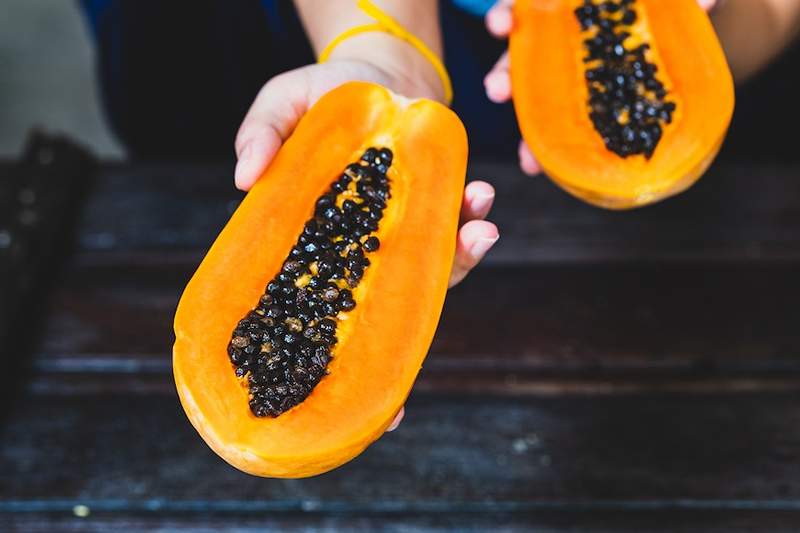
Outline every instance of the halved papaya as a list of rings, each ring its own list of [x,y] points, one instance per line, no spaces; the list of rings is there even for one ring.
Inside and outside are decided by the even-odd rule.
[[[467,142],[463,125],[449,109],[429,100],[405,100],[376,85],[352,81],[330,92],[312,107],[221,232],[185,289],[175,314],[174,376],[179,396],[190,421],[211,448],[232,465],[251,474],[274,477],[305,477],[328,471],[355,457],[384,432],[408,395],[430,345],[442,308],[455,251],[458,220],[466,170]]]
[[[606,208],[623,209],[645,205],[685,190],[703,174],[717,154],[727,130],[734,107],[733,81],[722,49],[707,15],[694,0],[516,0],[514,7],[514,27],[510,37],[511,72],[513,100],[522,135],[548,176],[560,186],[583,200]]]

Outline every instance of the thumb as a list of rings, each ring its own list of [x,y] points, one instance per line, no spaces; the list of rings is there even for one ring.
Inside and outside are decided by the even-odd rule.
[[[235,173],[235,183],[237,188],[247,191],[251,188],[272,160],[280,147],[294,129],[299,120],[309,107],[307,81],[300,72],[292,71],[275,77],[262,88],[251,106],[238,131],[235,143],[237,158]]]

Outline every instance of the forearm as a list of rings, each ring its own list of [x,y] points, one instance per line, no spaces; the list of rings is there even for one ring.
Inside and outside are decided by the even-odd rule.
[[[394,86],[390,88],[407,96],[416,97],[420,96],[442,100],[444,91],[435,69],[415,48],[398,38],[383,32],[366,32],[352,37],[340,43],[332,52],[330,60],[356,60],[368,62],[386,73]],[[349,28],[375,22],[360,11],[353,0],[294,0],[306,32],[317,55],[337,36]],[[437,0],[378,0],[376,4],[422,41],[441,58],[442,54],[442,40],[439,22]]]
[[[726,0],[711,16],[724,48],[736,81],[743,81],[751,76],[767,64],[776,56],[796,37],[800,23],[800,0]]]

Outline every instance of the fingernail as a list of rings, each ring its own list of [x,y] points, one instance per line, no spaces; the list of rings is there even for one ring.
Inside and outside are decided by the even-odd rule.
[[[488,98],[495,103],[503,103],[508,96],[509,90],[506,77],[508,76],[502,73],[498,72],[487,77],[486,82],[486,89]]]
[[[484,237],[477,240],[471,247],[469,252],[472,257],[478,259],[482,258],[497,241],[499,239],[499,235],[495,237]]]
[[[243,175],[247,166],[252,150],[252,142],[248,142],[245,146],[240,153],[235,167],[234,176],[235,182],[238,187],[241,182],[244,176]]]
[[[533,176],[539,174],[542,170],[539,164],[527,150],[520,149],[519,158],[519,163],[521,168],[525,174],[529,176]]]
[[[484,83],[487,94],[490,100],[495,101],[499,100],[498,89],[499,89],[498,84],[496,80],[497,76],[492,73],[487,76]]]
[[[492,27],[493,31],[504,31],[509,24],[510,14],[508,8],[496,5],[488,11],[486,15],[488,24]]]
[[[404,406],[397,414],[389,426],[386,430],[387,433],[393,431],[398,428],[400,424],[404,417]]]
[[[488,210],[495,197],[495,193],[487,194],[483,193],[474,195],[472,199],[472,210],[478,212],[482,212]]]
[[[499,10],[497,14],[497,23],[501,25],[504,32],[511,28],[513,21],[511,12],[510,8],[506,7],[506,8]]]

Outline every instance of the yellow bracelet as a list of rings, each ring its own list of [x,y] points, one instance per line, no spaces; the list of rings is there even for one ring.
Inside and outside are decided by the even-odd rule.
[[[365,32],[382,31],[390,34],[410,44],[424,57],[431,63],[443,83],[445,102],[450,106],[453,96],[452,84],[448,73],[443,63],[428,46],[369,0],[356,0],[357,7],[369,16],[376,20],[376,22],[351,28],[341,33],[328,44],[319,55],[318,62],[323,63],[327,61],[333,49],[346,39]]]

